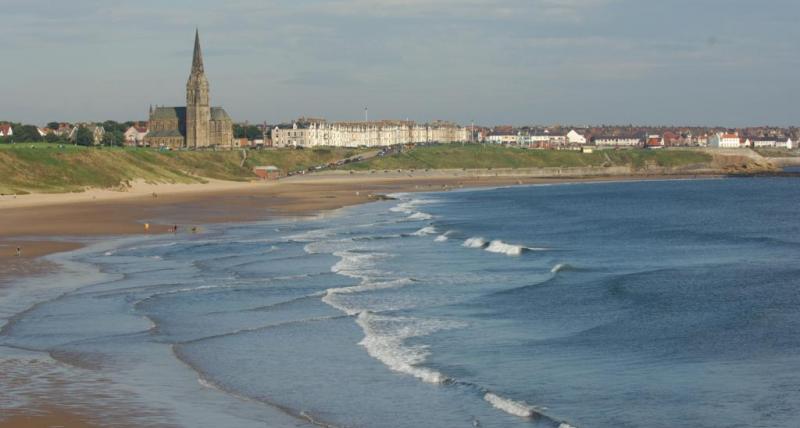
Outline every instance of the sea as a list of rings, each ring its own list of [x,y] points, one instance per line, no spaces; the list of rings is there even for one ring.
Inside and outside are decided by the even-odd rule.
[[[0,300],[0,359],[51,359],[69,379],[103,378],[88,389],[69,392],[88,401],[122,393],[126,405],[151,411],[139,413],[141,426],[240,427],[750,427],[800,427],[800,180],[775,177],[537,185],[392,195],[393,199],[345,208],[312,217],[202,227],[200,232],[96,241],[78,251],[54,257],[65,269],[54,277],[26,279]],[[39,379],[32,378],[23,390],[0,392],[0,410],[27,406]]]

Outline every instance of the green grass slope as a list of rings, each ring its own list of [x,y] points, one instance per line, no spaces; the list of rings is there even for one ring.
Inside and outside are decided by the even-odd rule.
[[[473,144],[474,145],[445,145],[420,147],[397,154],[371,159],[367,161],[346,165],[345,169],[360,170],[424,169],[445,169],[524,168],[561,167],[615,166],[632,166],[639,168],[649,165],[668,167],[676,167],[710,162],[713,158],[705,153],[687,150],[608,150],[591,153],[583,153],[572,151],[537,150]]]
[[[358,150],[335,149],[250,151],[243,166],[241,151],[199,152],[185,151],[163,152],[147,149],[125,148],[91,148],[75,146],[62,146],[41,143],[31,144],[0,145],[0,194],[21,194],[33,192],[68,192],[81,191],[87,187],[110,188],[122,186],[131,181],[140,180],[155,183],[181,183],[202,182],[204,178],[244,181],[255,178],[252,172],[253,166],[274,165],[286,171],[294,171],[332,162],[356,154]]]

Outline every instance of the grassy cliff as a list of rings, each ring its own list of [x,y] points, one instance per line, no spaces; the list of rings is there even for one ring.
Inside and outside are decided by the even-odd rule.
[[[232,180],[248,180],[254,178],[252,167],[262,165],[275,165],[286,171],[293,171],[331,162],[357,154],[357,150],[335,149],[249,151],[243,166],[241,151],[201,152],[163,152],[147,149],[123,148],[91,148],[76,146],[62,146],[38,143],[30,144],[0,145],[0,194],[39,192],[63,192],[80,191],[88,187],[113,188],[134,180],[143,180],[156,183],[165,182],[201,182],[205,178]]]
[[[135,180],[142,180],[153,183],[202,182],[206,178],[230,180],[247,180],[255,178],[251,168],[261,165],[275,165],[287,172],[303,170],[363,153],[364,149],[341,149],[323,148],[299,150],[285,149],[248,152],[244,164],[242,151],[199,152],[193,151],[162,152],[148,149],[63,146],[40,143],[32,144],[0,145],[0,193],[59,192],[80,191],[88,187],[111,188],[123,186]],[[716,163],[710,154],[688,150],[609,150],[586,154],[569,151],[532,150],[485,145],[440,145],[420,147],[398,153],[344,165],[342,169],[359,170],[520,168],[610,166],[631,166],[638,169],[650,166],[663,167],[706,166]]]
[[[697,164],[707,164],[713,159],[710,155],[696,151],[682,150],[608,150],[591,153],[583,153],[572,151],[537,150],[473,144],[474,145],[447,145],[419,147],[402,153],[376,158],[363,162],[347,165],[346,169],[361,170],[425,169],[444,169],[525,168],[558,167],[615,166],[632,166],[640,168],[650,165],[666,167],[676,167]]]

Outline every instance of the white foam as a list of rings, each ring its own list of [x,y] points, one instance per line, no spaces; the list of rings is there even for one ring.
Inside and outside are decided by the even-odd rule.
[[[490,403],[494,407],[509,414],[523,418],[531,418],[536,416],[540,413],[533,407],[524,402],[515,401],[510,399],[499,396],[493,393],[486,393],[484,396],[484,400]]]
[[[480,237],[471,237],[473,238],[468,238],[463,244],[464,247],[471,248],[482,248],[486,246],[487,242],[484,238]]]
[[[375,269],[375,261],[381,258],[388,257],[388,254],[380,253],[356,253],[349,251],[337,251],[332,254],[340,258],[340,261],[335,264],[331,267],[331,271],[338,274],[367,281],[372,276],[382,273]]]
[[[427,226],[413,233],[412,235],[417,236],[424,236],[436,234],[437,232],[436,228],[433,226]]]
[[[448,237],[446,234],[442,234],[442,235],[437,236],[434,241],[437,242],[444,242],[448,241],[449,238]]]
[[[372,282],[365,280],[359,285],[347,287],[332,288],[325,291],[322,301],[331,306],[349,315],[355,315],[363,312],[366,308],[356,307],[351,304],[347,304],[347,299],[338,298],[340,296],[386,289],[400,288],[415,282],[410,278],[401,278],[395,280],[376,282]]]
[[[440,372],[418,365],[423,364],[429,354],[428,345],[405,345],[405,341],[410,338],[429,335],[435,332],[449,329],[463,327],[463,323],[443,320],[382,316],[367,312],[361,312],[356,320],[365,333],[365,337],[359,344],[365,347],[369,355],[379,360],[392,370],[410,375],[428,383],[439,384],[447,382],[449,378]]]
[[[402,202],[395,206],[389,209],[389,211],[410,214],[414,213],[416,206],[438,202],[433,199],[413,199],[406,201]]]
[[[416,221],[432,220],[433,216],[427,213],[421,212],[415,212],[406,218],[408,219],[406,220]]]
[[[409,214],[413,213],[413,205],[414,207],[413,201],[407,201],[409,202],[404,202],[397,205],[389,209],[389,211],[394,212],[400,212],[404,213]]]
[[[304,251],[308,254],[320,254],[325,253],[332,254],[338,251],[340,251],[352,245],[352,239],[348,238],[343,239],[331,240],[322,240],[308,243],[304,247]]]
[[[558,428],[576,428],[571,425],[565,422],[561,422]]]
[[[551,270],[551,273],[557,273],[561,271],[570,267],[572,267],[568,264],[564,263],[558,263],[560,264],[556,264]]]
[[[485,249],[486,251],[494,253],[504,254],[510,256],[520,256],[527,248],[523,246],[519,245],[512,244],[508,244],[500,240],[493,240]]]
[[[290,241],[301,242],[313,242],[334,236],[337,232],[336,229],[315,229],[303,232],[286,237],[286,239]]]

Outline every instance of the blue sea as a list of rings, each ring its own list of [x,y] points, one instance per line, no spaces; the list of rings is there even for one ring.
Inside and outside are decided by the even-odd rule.
[[[394,195],[396,199],[337,210],[312,218],[205,227],[198,233],[99,242],[61,258],[68,272],[31,285],[8,299],[38,304],[14,316],[6,303],[7,321],[0,335],[0,355],[41,353],[83,376],[101,376],[141,408],[155,409],[143,425],[254,427],[326,426],[331,427],[800,427],[800,182],[793,177],[565,184]]]

